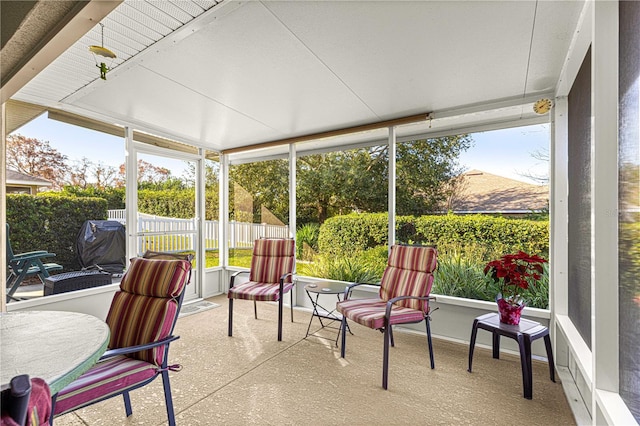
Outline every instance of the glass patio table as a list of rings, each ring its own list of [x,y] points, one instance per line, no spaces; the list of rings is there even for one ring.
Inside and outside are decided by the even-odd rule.
[[[108,325],[103,321],[93,316],[75,312],[53,311],[20,311],[0,314],[0,385],[2,389],[7,388],[12,377],[26,373],[32,378],[41,378],[49,385],[52,397],[90,368],[106,350],[109,340],[110,333]]]

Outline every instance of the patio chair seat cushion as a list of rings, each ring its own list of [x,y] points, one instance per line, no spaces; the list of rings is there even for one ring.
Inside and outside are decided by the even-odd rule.
[[[279,283],[263,283],[250,281],[233,287],[229,290],[228,298],[259,301],[278,301],[280,296]],[[283,286],[283,294],[291,290],[294,284],[285,282]]]
[[[100,361],[68,386],[58,393],[55,406],[55,416],[60,415],[109,397],[125,390],[137,387],[153,379],[158,373],[158,368],[154,365],[144,361],[133,359],[123,355],[119,355]]]
[[[337,303],[337,311],[349,319],[367,327],[374,329],[380,329],[384,327],[384,320],[387,302],[377,298],[369,299],[354,299],[342,301]],[[401,306],[394,304],[391,310],[389,322],[392,326],[394,324],[420,322],[424,319],[425,315],[422,310],[417,310]]]

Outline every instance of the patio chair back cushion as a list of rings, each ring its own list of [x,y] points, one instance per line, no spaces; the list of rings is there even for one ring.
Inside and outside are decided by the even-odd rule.
[[[186,284],[191,266],[189,262],[184,260],[151,260],[139,258],[134,258],[120,284],[120,290],[114,296],[106,321],[109,326],[111,333],[109,348],[113,349],[144,344],[160,340],[170,335],[177,319],[178,299]],[[132,358],[152,363],[158,366],[162,364],[165,353],[164,347],[160,346],[153,349],[137,352],[128,356]]]
[[[389,254],[388,265],[383,273],[379,295],[381,300],[386,301],[399,296],[416,296],[420,297],[429,296],[434,279],[433,274],[437,265],[437,250],[432,247],[393,245]],[[394,303],[398,306],[424,311],[427,305],[423,300],[406,299]]]
[[[292,239],[260,239],[255,241],[251,265],[249,281],[260,283],[271,283],[275,284],[279,283],[280,279],[284,274],[292,272],[295,260],[295,241]],[[291,276],[288,276],[284,282],[291,283]]]

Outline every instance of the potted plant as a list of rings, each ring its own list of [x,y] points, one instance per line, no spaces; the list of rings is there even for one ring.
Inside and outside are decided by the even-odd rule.
[[[514,325],[519,324],[522,310],[525,306],[525,302],[522,295],[524,291],[538,283],[542,277],[543,269],[543,264],[548,261],[536,255],[530,255],[520,250],[517,254],[508,254],[501,257],[499,259],[488,262],[484,269],[484,273],[500,286],[500,292],[496,297],[501,322]]]

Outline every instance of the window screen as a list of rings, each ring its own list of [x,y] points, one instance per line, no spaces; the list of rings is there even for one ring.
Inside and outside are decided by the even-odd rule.
[[[568,310],[569,316],[586,343],[591,349],[591,157],[591,50],[589,48],[568,97],[568,204],[568,283]]]
[[[640,20],[640,2],[630,1],[621,1],[619,7],[620,39],[619,46],[619,203],[619,345],[620,350],[619,369],[620,394],[638,422],[640,422],[640,368],[637,363],[640,352],[640,279],[640,190],[639,184],[640,168],[640,30],[637,25]]]

